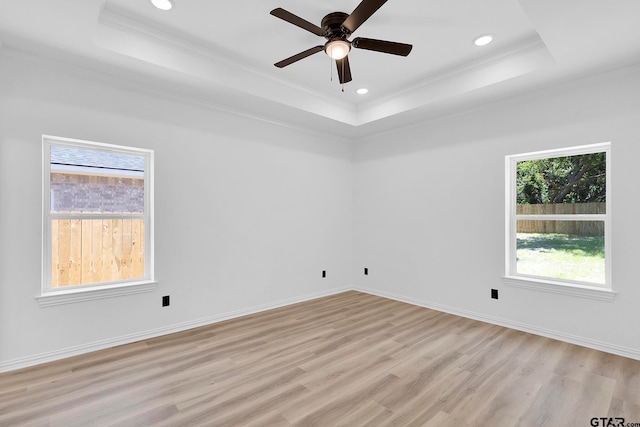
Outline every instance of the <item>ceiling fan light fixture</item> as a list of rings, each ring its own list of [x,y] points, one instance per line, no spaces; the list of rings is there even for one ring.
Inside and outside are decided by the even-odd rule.
[[[338,60],[342,59],[347,56],[351,48],[351,44],[345,40],[340,39],[338,40],[331,40],[325,44],[325,53],[334,60]]]
[[[493,35],[489,34],[485,34],[478,37],[474,39],[473,43],[477,46],[483,46],[487,45],[493,41]]]
[[[157,8],[161,10],[167,11],[173,8],[173,1],[171,0],[151,0],[151,3]]]

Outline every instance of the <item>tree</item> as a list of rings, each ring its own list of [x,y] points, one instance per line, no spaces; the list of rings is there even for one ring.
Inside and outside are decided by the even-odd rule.
[[[601,202],[606,201],[606,152],[532,160],[518,162],[517,167],[516,187],[518,204],[574,203]]]

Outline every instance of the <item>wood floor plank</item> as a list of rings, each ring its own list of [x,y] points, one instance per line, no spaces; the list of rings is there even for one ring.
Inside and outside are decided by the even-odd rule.
[[[592,417],[624,417],[627,422],[640,423],[640,361],[625,358],[509,329],[358,292],[350,291],[181,332],[0,375],[0,426],[60,427],[125,426],[389,426],[586,426]]]
[[[361,398],[372,392],[372,385],[389,384],[395,383],[399,378],[387,373],[390,366],[396,362],[384,355],[374,359],[364,360],[359,367],[326,383],[323,388],[317,388],[302,400],[295,401],[283,411],[283,415],[290,421],[296,423],[305,418],[308,414],[319,411],[326,406],[345,399],[351,399],[355,394]],[[375,391],[388,392],[385,389]]]
[[[606,416],[609,417],[621,417],[627,420],[640,420],[640,405],[636,405],[632,403],[620,399],[614,398],[611,403],[609,410]]]

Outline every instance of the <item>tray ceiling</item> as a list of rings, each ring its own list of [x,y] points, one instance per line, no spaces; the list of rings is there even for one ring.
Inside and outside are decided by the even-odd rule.
[[[172,11],[159,11],[147,0],[30,0],[3,0],[0,4],[0,40],[4,48],[22,50],[78,64],[158,87],[211,105],[293,125],[351,136],[359,136],[470,108],[514,94],[640,61],[640,31],[636,22],[640,12],[640,2],[633,0],[562,0],[491,0],[480,2],[473,0],[389,0],[353,35],[410,43],[415,47],[407,58],[358,49],[349,54],[354,81],[342,86],[338,83],[334,64],[321,52],[280,70],[273,63],[321,43],[325,40],[268,14],[278,6],[318,25],[325,14],[336,11],[352,12],[360,0],[330,0],[315,3],[296,0],[248,0],[232,2],[213,2],[209,0],[175,0]],[[496,37],[492,44],[480,48],[471,43],[475,37],[489,32]],[[365,86],[370,92],[359,96],[355,91]]]

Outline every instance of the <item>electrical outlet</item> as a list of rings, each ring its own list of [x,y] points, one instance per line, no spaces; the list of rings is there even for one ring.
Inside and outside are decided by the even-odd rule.
[[[491,298],[494,299],[498,299],[498,290],[496,289],[491,289]]]
[[[165,307],[170,305],[170,296],[168,295],[162,297],[162,307]]]

